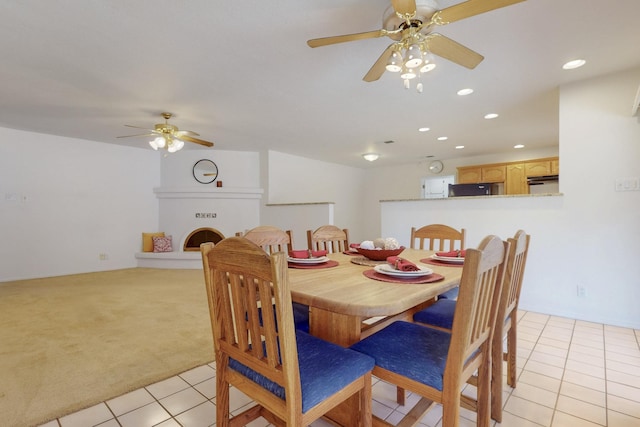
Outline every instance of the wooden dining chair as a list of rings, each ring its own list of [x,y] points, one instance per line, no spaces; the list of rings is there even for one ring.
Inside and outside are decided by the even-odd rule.
[[[414,227],[411,228],[411,236],[410,247],[413,249],[423,249],[435,251],[452,251],[458,249],[460,250],[465,249],[465,237],[466,229],[457,230],[449,226],[441,224],[430,224],[417,229]]]
[[[201,250],[214,344],[216,369],[216,425],[221,427],[245,425],[261,416],[274,425],[307,426],[349,398],[354,410],[348,415],[360,426],[371,426],[371,373],[374,363],[371,357],[320,339],[295,329],[294,324],[285,253],[266,254],[263,249],[246,238],[230,237],[217,244],[205,243],[201,245]],[[229,386],[235,387],[253,400],[257,404],[231,418],[229,404]],[[265,306],[274,304],[275,310],[260,310]]]
[[[516,358],[517,312],[530,238],[523,230],[519,230],[513,238],[509,238],[510,248],[507,257],[504,285],[498,310],[493,346],[492,365],[492,406],[491,410],[492,418],[498,422],[502,421],[502,390],[503,361],[507,361],[507,384],[516,388]],[[456,302],[448,299],[442,299],[430,306],[414,314],[414,321],[443,331],[450,332],[454,321],[456,310]],[[506,353],[503,343],[506,337]]]
[[[327,250],[329,253],[342,252],[349,250],[349,244],[348,229],[341,229],[334,225],[323,225],[314,231],[311,230],[307,230],[307,241],[309,250]]]
[[[410,247],[413,249],[417,248],[435,251],[446,251],[461,250],[465,249],[465,238],[466,230],[463,228],[459,230],[443,224],[430,224],[417,229],[414,227],[411,228],[411,234]],[[456,287],[438,296],[438,299],[457,299],[459,289]]]
[[[406,415],[399,425],[413,425],[411,421],[418,422],[435,403],[443,404],[443,427],[458,427],[461,404],[477,412],[477,426],[486,427],[490,424],[491,374],[491,346],[506,264],[505,259],[510,244],[495,236],[486,236],[477,249],[467,249],[460,285],[460,292],[456,307],[456,314],[451,334],[416,323],[397,321],[350,347],[373,357],[376,362],[372,375],[423,397]],[[477,401],[470,400],[460,393],[467,380],[477,371]]]
[[[287,255],[293,248],[293,239],[291,230],[283,230],[277,227],[268,225],[266,226],[259,226],[252,229],[243,234],[237,232],[235,236],[241,236],[259,245],[268,254],[279,252],[283,252]],[[309,306],[304,304],[293,302],[295,326],[299,329],[309,333]]]
[[[269,254],[279,252],[283,252],[287,255],[293,248],[293,243],[292,232],[289,230],[286,231],[274,226],[267,225],[265,226],[259,226],[245,232],[242,236],[250,240],[263,248],[264,251]],[[237,237],[240,233],[236,233]]]

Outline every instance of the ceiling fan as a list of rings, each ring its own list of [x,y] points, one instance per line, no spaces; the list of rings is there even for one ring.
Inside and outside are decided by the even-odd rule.
[[[433,54],[470,69],[475,68],[485,57],[441,34],[433,32],[434,27],[444,25],[493,10],[524,1],[525,0],[469,0],[438,11],[437,0],[391,0],[391,5],[383,15],[383,28],[379,30],[307,40],[307,44],[312,48],[346,42],[386,36],[394,40],[385,50],[362,79],[367,82],[377,81],[385,71],[400,72],[407,88],[408,79],[414,78],[418,71],[425,73],[434,67],[429,64],[428,54]]]
[[[172,117],[172,113],[164,112],[160,114],[165,119],[165,123],[155,124],[154,129],[148,129],[131,125],[124,125],[128,127],[147,130],[147,133],[123,136],[118,136],[117,138],[139,137],[143,136],[156,137],[148,143],[155,151],[159,148],[165,148],[170,152],[175,152],[183,148],[185,141],[202,145],[208,147],[212,147],[214,143],[194,137],[200,135],[195,132],[187,130],[179,130],[177,126],[168,123],[168,120]]]

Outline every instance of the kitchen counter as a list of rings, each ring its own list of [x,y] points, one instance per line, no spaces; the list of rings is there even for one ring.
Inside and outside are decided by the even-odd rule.
[[[419,201],[435,201],[458,200],[492,199],[513,198],[523,198],[546,197],[554,197],[563,196],[563,193],[541,193],[539,194],[525,194],[503,195],[490,195],[472,196],[468,196],[440,198],[433,198],[399,199],[394,199],[380,200],[380,202],[396,202]]]

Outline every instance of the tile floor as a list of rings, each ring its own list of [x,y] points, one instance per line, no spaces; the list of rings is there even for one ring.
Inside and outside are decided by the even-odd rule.
[[[599,426],[620,427],[640,426],[640,330],[629,329],[528,312],[520,312],[518,328],[518,384],[515,390],[505,385],[503,422],[494,426],[521,427],[595,427]],[[148,386],[45,424],[39,427],[152,427],[194,427],[215,425],[215,366],[211,364],[199,367],[175,377]],[[373,412],[395,424],[406,409],[395,404],[395,387],[374,378],[373,393]],[[441,409],[438,405],[421,420],[421,426],[441,427]],[[236,412],[252,402],[233,388],[231,392],[232,411]],[[461,427],[475,426],[475,413],[462,409]],[[260,427],[268,425],[266,421],[256,420],[251,427]],[[417,396],[408,395],[408,407],[417,400]],[[313,426],[322,427],[330,424],[320,421]]]

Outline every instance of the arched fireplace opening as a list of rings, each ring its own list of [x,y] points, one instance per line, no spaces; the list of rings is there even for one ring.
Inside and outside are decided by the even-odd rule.
[[[215,229],[211,228],[200,228],[191,232],[185,240],[183,251],[200,251],[200,244],[208,242],[212,242],[216,244],[226,237],[219,231]]]

